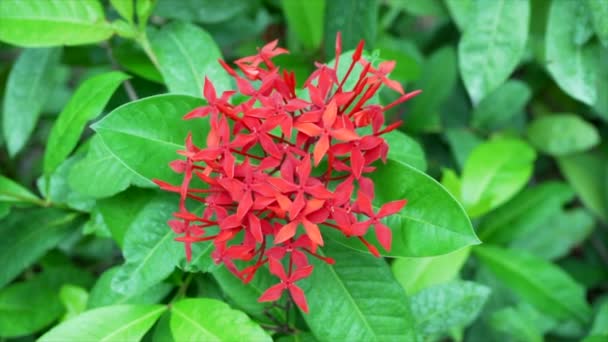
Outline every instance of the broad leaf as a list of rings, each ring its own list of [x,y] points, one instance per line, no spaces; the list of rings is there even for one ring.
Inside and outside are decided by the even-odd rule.
[[[69,207],[82,211],[90,212],[95,207],[95,199],[73,189],[69,184],[68,179],[73,167],[84,157],[84,153],[78,150],[75,155],[67,159],[50,175],[40,177],[37,181],[38,188],[42,195],[50,202],[58,204],[63,204]]]
[[[374,205],[378,207],[387,202],[396,200],[407,199],[408,203],[402,211],[385,219],[385,223],[392,229],[392,247],[390,251],[384,251],[381,247],[377,248],[383,255],[397,257],[425,257],[445,254],[472,245],[479,243],[471,225],[470,220],[457,200],[432,178],[408,165],[391,160],[384,165],[378,165],[377,170],[370,176],[375,183],[376,196]],[[366,247],[356,239],[346,238],[340,233],[328,227],[323,233],[341,244],[363,251],[367,251]],[[365,237],[374,244],[380,246],[372,230]]]
[[[195,143],[200,138],[205,137],[209,129],[208,123],[202,120],[186,121],[181,118],[193,109],[203,104],[202,100],[193,97],[182,95],[159,95],[131,102],[116,109],[109,114],[102,120],[93,126],[109,149],[125,166],[139,175],[149,179],[161,179],[165,181],[177,183],[181,181],[181,176],[172,171],[168,165],[172,161],[179,158],[175,151],[184,149],[185,139],[190,132],[194,133]]]
[[[5,0],[0,2],[0,40],[15,45],[31,47],[86,44],[98,42],[110,38],[113,33],[111,26],[105,19],[102,5],[99,0],[80,0],[76,1],[54,0]]]
[[[584,45],[577,45],[573,39],[577,23],[577,13],[580,2],[576,1],[553,1],[550,9],[545,40],[546,44],[546,58],[549,62],[547,66],[549,72],[561,89],[572,97],[589,105],[593,105],[597,99],[596,80],[599,63],[599,47],[595,42]]]
[[[373,0],[333,0],[326,2],[325,17],[325,28],[324,43],[326,56],[331,57],[335,57],[335,42],[337,32],[341,32],[342,36],[343,51],[347,51],[356,47],[360,40],[364,40],[368,49],[373,47],[375,42],[377,26],[379,5],[377,1]],[[349,63],[345,59],[344,64]]]
[[[134,1],[128,0],[110,0],[110,2],[112,6],[121,16],[122,17],[129,22],[133,22],[134,6]]]
[[[493,313],[490,318],[490,323],[494,329],[501,331],[513,337],[516,341],[527,342],[542,342],[543,340],[542,334],[538,326],[519,308],[507,307]]]
[[[473,0],[445,0],[445,4],[454,22],[460,31],[464,31],[469,22],[472,10],[473,4]]]
[[[67,157],[76,145],[88,121],[93,119],[100,114],[114,92],[121,82],[129,77],[121,72],[109,72],[88,79],[82,83],[58,117],[48,138],[44,159],[44,172],[48,175]]]
[[[604,46],[604,47],[608,47],[608,2],[601,0],[587,0],[587,5],[591,16],[594,29],[596,34]]]
[[[493,130],[498,129],[505,125],[512,118],[523,111],[525,106],[530,99],[532,94],[530,89],[524,82],[518,81],[507,81],[489,94],[478,104],[473,113],[472,124],[474,127],[488,130]]]
[[[304,47],[308,49],[315,49],[319,47],[322,41],[324,29],[324,24],[325,0],[302,1],[296,0],[283,0],[282,5],[289,29],[293,31],[301,42]]]
[[[462,177],[462,199],[464,206],[471,217],[476,217],[504,203],[519,191],[527,182],[532,174],[534,161],[536,157],[534,150],[524,142],[516,139],[501,138],[493,140],[477,146],[472,152],[464,167]]]
[[[59,244],[72,229],[79,214],[56,209],[36,209],[34,210],[15,210],[3,223],[0,227],[0,247],[0,288],[7,284],[26,268],[31,265],[49,250]]]
[[[159,31],[154,33],[151,37],[151,43],[159,64],[161,73],[171,93],[182,94],[198,97],[202,96],[204,81],[206,76],[212,81],[219,96],[221,92],[230,88],[231,80],[228,75],[217,61],[222,58],[221,52],[211,36],[200,28],[192,24],[181,22],[175,22],[165,26]]]
[[[328,243],[323,249],[326,255],[335,259],[335,265],[328,265],[317,259],[313,259],[314,271],[310,277],[299,283],[306,294],[310,310],[304,317],[313,334],[321,341],[346,341],[359,340],[364,341],[395,340],[410,341],[416,338],[414,321],[405,292],[393,277],[387,264],[383,259],[364,254],[333,244]]]
[[[449,332],[449,328],[454,328],[468,325],[477,317],[490,293],[490,288],[473,282],[457,281],[441,285],[431,287],[411,297],[411,303],[412,311],[416,320],[419,333],[424,336],[434,336]]]
[[[159,0],[155,10],[155,14],[167,18],[210,24],[223,22],[247,10],[250,2],[247,0],[225,0],[220,2],[212,0],[181,0],[177,2],[172,0]]]
[[[460,73],[469,94],[474,103],[478,103],[488,94],[500,86],[512,73],[522,57],[526,46],[530,14],[530,5],[528,0],[511,1],[507,0],[496,0],[491,2],[479,1],[473,1],[469,22],[459,43],[459,57]]]
[[[41,202],[39,198],[24,187],[11,179],[4,176],[0,175],[0,202],[19,203],[32,203],[37,204]]]
[[[586,150],[591,148],[599,143],[600,139],[597,129],[591,124],[585,121],[576,115],[570,114],[556,114],[552,115],[543,116],[532,121],[529,125],[527,131],[527,135],[530,142],[541,151],[553,156],[562,156]]]
[[[48,48],[44,49],[27,49],[23,51],[15,63],[9,75],[4,97],[2,129],[9,155],[14,156],[24,147],[35,127],[44,104],[51,94],[55,84],[55,69],[58,64],[61,50],[57,48]],[[12,2],[0,2],[0,8]],[[5,25],[4,20],[0,19],[1,25]],[[18,30],[24,30],[20,26]]]
[[[88,311],[55,327],[40,337],[39,342],[64,341],[139,341],[166,309],[166,306],[156,305],[115,305],[96,309]]]
[[[468,128],[455,128],[444,131],[445,136],[450,146],[453,156],[461,170],[464,166],[471,153],[477,146],[484,141],[476,134]]]
[[[585,300],[585,292],[583,287],[577,283],[566,273],[557,266],[527,253],[520,251],[512,251],[496,247],[485,246],[475,248],[474,251],[481,261],[485,265],[506,285],[523,299],[533,305],[541,312],[560,321],[574,320],[581,324],[585,324],[589,321],[591,313],[589,306]]]
[[[249,318],[245,313],[232,309],[226,304],[218,300],[202,298],[196,299],[184,299],[172,304],[170,326],[175,341],[272,341],[272,338],[258,325]]]
[[[389,146],[387,158],[398,162],[407,164],[423,172],[427,169],[427,164],[423,148],[418,142],[407,135],[397,130],[395,130],[383,135],[383,139],[385,139]]]

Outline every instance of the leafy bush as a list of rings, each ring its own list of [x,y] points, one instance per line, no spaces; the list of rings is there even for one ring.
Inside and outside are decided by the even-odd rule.
[[[608,119],[608,2],[604,0],[307,0],[108,0],[0,0],[0,80],[2,99],[0,149],[0,339],[55,341],[184,341],[288,341],[453,340],[476,341],[607,340],[608,317],[608,154],[603,139]],[[273,45],[276,38],[289,54]]]

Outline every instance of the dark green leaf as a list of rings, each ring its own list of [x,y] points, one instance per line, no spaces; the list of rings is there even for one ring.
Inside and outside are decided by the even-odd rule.
[[[41,203],[41,200],[27,189],[9,178],[0,175],[0,202],[19,203],[32,203],[37,204]]]
[[[324,43],[326,56],[331,57],[335,57],[335,42],[337,32],[341,32],[342,36],[343,51],[347,51],[355,48],[361,39],[365,40],[367,49],[373,48],[375,42],[377,26],[379,6],[377,0],[334,0],[326,2],[325,19],[325,28]],[[345,64],[349,62],[344,60]]]
[[[325,0],[311,0],[307,1],[291,0],[283,0],[282,6],[287,22],[288,27],[295,33],[306,49],[315,49],[319,47],[322,41],[324,29]]]
[[[232,309],[224,303],[217,300],[204,298],[196,299],[184,299],[179,301],[172,305],[170,322],[171,330],[176,341],[272,341],[272,339],[265,331],[242,312]]]
[[[104,18],[104,13],[101,3],[97,0],[80,0],[76,1],[54,0],[5,0],[0,3],[0,40],[15,45],[31,47],[86,44],[98,42],[110,38],[113,33],[111,26]]]
[[[539,117],[530,123],[527,130],[527,135],[530,142],[541,151],[553,156],[562,156],[587,150],[598,144],[600,139],[597,129],[591,124],[577,116],[572,114],[556,114]]]
[[[222,1],[206,0],[181,0],[177,2],[172,0],[159,0],[154,13],[167,18],[198,22],[208,24],[223,22],[245,11],[249,6],[249,1],[245,0],[226,0]]]
[[[166,309],[166,306],[156,305],[118,305],[99,308],[88,311],[55,327],[41,337],[38,341],[42,342],[63,341],[139,341]]]
[[[414,16],[430,16],[443,17],[447,15],[446,9],[442,3],[442,0],[415,1],[402,0],[394,0],[390,1],[395,7],[400,8],[404,10],[408,13]]]
[[[7,148],[11,156],[16,155],[25,145],[33,131],[44,104],[52,92],[55,81],[55,75],[54,70],[58,64],[61,50],[57,48],[46,48],[44,49],[27,49],[23,51],[17,60],[10,73],[7,83],[4,99],[2,128]],[[0,9],[13,2],[12,1],[0,3]],[[0,19],[1,25],[5,25],[4,20]]]
[[[454,158],[457,162],[461,170],[464,166],[469,156],[476,147],[484,141],[468,128],[456,128],[445,131],[445,135],[450,145]]]
[[[78,142],[80,136],[85,127],[86,123],[99,115],[114,92],[121,82],[128,78],[126,74],[114,71],[106,73],[90,78],[83,82],[60,114],[55,123],[49,137],[44,158],[44,170],[47,175],[51,173],[71,152]]]
[[[532,94],[530,89],[524,82],[511,80],[506,82],[490,93],[478,104],[473,113],[472,125],[477,128],[488,130],[493,130],[501,128],[506,123],[516,115],[523,111],[525,106],[530,99]]]
[[[473,1],[469,22],[459,43],[459,57],[460,73],[469,94],[474,103],[478,103],[488,94],[500,86],[512,73],[522,58],[527,41],[530,12],[529,0],[512,1],[508,0],[496,0],[491,2],[479,1]]]

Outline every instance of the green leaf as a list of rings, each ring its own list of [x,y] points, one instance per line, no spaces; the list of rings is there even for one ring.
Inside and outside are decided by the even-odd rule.
[[[591,21],[591,14],[585,1],[579,1],[576,10],[576,21],[573,33],[573,40],[576,45],[583,45],[587,43],[592,37],[594,33]]]
[[[457,200],[432,178],[408,165],[390,160],[384,165],[378,165],[377,170],[370,176],[375,184],[376,195],[374,204],[377,208],[382,204],[396,200],[407,199],[409,203],[401,212],[386,218],[384,222],[392,229],[392,251],[385,251],[378,247],[383,255],[397,257],[424,257],[442,255],[472,245],[479,243],[471,225],[470,220]],[[358,240],[347,238],[333,229],[327,229],[322,233],[341,244],[363,251],[368,251]],[[379,245],[372,231],[364,237],[377,246]]]
[[[537,326],[529,318],[523,314],[519,308],[507,307],[493,313],[490,318],[490,323],[494,329],[501,331],[513,337],[515,341],[526,342],[542,342],[543,340],[542,334]]]
[[[548,62],[547,68],[559,87],[565,92],[576,99],[589,105],[593,105],[597,99],[596,80],[599,63],[599,54],[598,45],[594,43],[583,45],[577,45],[572,38],[577,24],[577,9],[580,3],[576,1],[553,1],[550,9],[545,40],[546,58]]]
[[[156,305],[119,305],[100,308],[88,311],[53,328],[38,339],[39,342],[65,341],[139,341],[166,309],[166,306]]]
[[[184,299],[179,301],[172,305],[170,322],[171,330],[176,341],[242,341],[246,340],[255,341],[272,341],[272,339],[265,331],[242,312],[232,309],[226,304],[217,300],[204,298],[196,299]]]
[[[472,151],[480,144],[484,141],[468,128],[453,128],[445,131],[445,136],[450,145],[454,158],[461,170],[463,168]]]
[[[120,15],[130,23],[134,22],[133,21],[134,9],[134,0],[110,0],[110,2],[112,6]]]
[[[600,142],[599,133],[595,127],[578,116],[573,114],[554,114],[540,117],[532,121],[529,125],[527,131],[527,135],[530,142],[538,149],[543,152],[553,156],[562,156],[590,149]]]
[[[564,321],[572,319],[582,324],[586,323],[590,320],[591,311],[585,300],[585,292],[583,287],[577,283],[566,273],[557,266],[525,252],[508,250],[496,247],[485,246],[475,248],[474,252],[487,267],[506,285],[523,299],[533,305],[541,312],[558,320]]]
[[[283,0],[282,5],[287,23],[287,27],[295,33],[305,48],[313,50],[318,48],[322,42],[325,20],[324,15],[326,3],[325,0],[312,0],[308,1],[288,0]]]
[[[419,333],[425,336],[432,336],[447,333],[450,328],[465,326],[471,323],[478,315],[490,294],[490,288],[473,282],[457,281],[441,285],[431,287],[411,297],[411,303],[412,311],[416,320]]]
[[[181,0],[178,2],[171,0],[159,0],[155,10],[155,14],[166,18],[177,19],[186,21],[197,22],[208,24],[220,23],[232,18],[248,9],[250,1],[244,0],[225,0],[220,2],[212,0]]]
[[[325,55],[330,58],[335,56],[335,43],[337,31],[342,33],[342,51],[347,51],[355,48],[361,39],[365,40],[367,49],[373,48],[377,33],[379,3],[374,0],[334,0],[327,1],[325,9],[325,33],[324,37]],[[344,60],[346,65],[348,60]]]
[[[121,67],[133,74],[156,83],[164,84],[163,77],[147,55],[142,50],[142,49],[133,42],[123,42],[122,44],[114,46],[112,50],[114,56]]]
[[[530,89],[526,83],[515,80],[509,80],[490,93],[482,99],[473,112],[472,125],[477,128],[487,130],[495,130],[501,128],[515,116],[523,111],[525,106],[529,101],[532,94]]]
[[[428,16],[443,17],[447,15],[446,10],[442,3],[442,0],[415,1],[403,0],[393,0],[389,2],[395,6],[400,8],[404,10],[408,13],[414,16]]]
[[[391,266],[394,276],[399,281],[406,291],[407,295],[412,295],[426,288],[451,281],[456,277],[470,254],[470,248],[463,248],[461,250],[447,254],[434,257],[412,258],[400,258],[395,260]]]
[[[472,152],[464,167],[462,177],[462,199],[464,206],[471,217],[476,217],[504,203],[519,191],[527,182],[532,174],[534,161],[536,157],[534,150],[524,142],[518,139],[500,138],[478,145]]]
[[[69,284],[65,284],[67,285],[62,286],[59,292],[59,297],[64,306],[66,310],[66,314],[64,315],[63,320],[68,320],[82,313],[86,308],[89,295],[85,288]]]
[[[596,315],[593,325],[589,334],[582,342],[599,342],[604,340],[608,338],[608,302],[604,301],[604,302],[599,308]]]
[[[393,277],[387,264],[383,259],[360,253],[328,242],[323,249],[326,255],[335,259],[336,263],[332,266],[316,259],[312,260],[314,271],[310,277],[301,281],[301,286],[307,297],[310,313],[303,316],[316,338],[323,341],[370,341],[397,340],[406,341],[415,340],[416,336],[414,321],[405,292]]]
[[[423,148],[421,146],[418,142],[400,131],[395,130],[381,136],[388,142],[389,148],[387,158],[399,162],[407,164],[423,172],[427,169],[427,164]]]
[[[472,10],[473,4],[473,0],[445,0],[445,4],[454,22],[460,31],[464,31],[469,22]]]
[[[7,177],[0,175],[0,202],[17,203],[30,203],[37,204],[41,203],[41,200],[27,189],[21,185]]]
[[[559,168],[562,174],[572,186],[581,199],[584,205],[592,211],[596,215],[605,221],[608,219],[608,194],[606,184],[606,175],[608,171],[608,163],[605,156],[595,153],[585,152],[557,158]]]
[[[111,284],[113,278],[119,270],[119,267],[113,267],[113,268],[106,270],[99,278],[91,290],[88,302],[87,303],[87,308],[90,309],[105,306],[124,304],[156,304],[161,300],[171,291],[172,287],[170,284],[161,283],[153,286],[143,292],[133,295],[124,295],[117,292],[112,289]]]
[[[571,187],[562,182],[549,181],[526,189],[514,197],[508,202],[483,218],[479,226],[479,236],[482,241],[497,244],[506,244],[522,236],[526,236],[531,232],[542,229],[546,229],[546,223],[551,217],[559,214],[565,204],[573,199],[575,194]]]
[[[59,48],[48,48],[46,49],[27,49],[23,51],[15,63],[9,75],[4,96],[3,117],[2,128],[7,148],[10,156],[14,156],[23,148],[33,131],[44,104],[51,94],[55,84],[55,75],[54,70],[58,65],[61,52]],[[4,6],[12,2],[0,2],[0,9]],[[5,25],[4,21],[0,18],[1,25]]]
[[[128,168],[144,178],[151,179],[160,179],[170,182],[181,182],[181,176],[172,171],[168,165],[172,161],[178,159],[176,151],[184,148],[185,139],[190,132],[194,133],[194,142],[205,137],[209,129],[207,121],[200,120],[188,121],[182,119],[185,114],[204,103],[201,99],[183,95],[159,95],[131,102],[116,109],[93,126],[111,152]]]
[[[58,117],[50,133],[44,158],[44,172],[48,175],[70,154],[78,142],[87,122],[93,119],[99,115],[120,83],[130,76],[120,72],[113,71],[96,76],[86,80],[82,83]]]
[[[17,276],[26,268],[31,265],[49,250],[58,245],[72,229],[78,214],[56,209],[43,208],[31,210],[15,210],[0,226],[0,247],[0,288],[8,283]]]
[[[411,100],[411,108],[407,115],[404,127],[407,131],[418,132],[435,132],[439,130],[441,125],[440,120],[440,107],[447,99],[452,92],[457,80],[456,63],[456,55],[455,50],[451,47],[443,47],[432,54],[423,66],[420,81],[415,84],[415,89],[423,89],[422,93]]]
[[[111,26],[105,19],[103,9],[99,0],[81,0],[77,1],[49,0],[42,1],[36,0],[5,0],[0,3],[0,41],[15,45],[30,47],[88,44],[105,40],[111,37],[113,33]]]
[[[533,231],[516,239],[510,244],[510,248],[524,250],[529,252],[544,259],[551,260],[557,259],[568,254],[572,248],[581,244],[591,233],[594,227],[594,218],[588,211],[582,208],[578,208],[551,216],[543,225],[539,226]]]
[[[591,15],[593,27],[596,34],[604,46],[604,47],[608,47],[608,2],[601,0],[587,0],[587,4],[589,11]]]
[[[520,61],[524,53],[527,40],[530,14],[529,0],[512,1],[508,0],[496,0],[491,2],[473,1],[469,22],[459,43],[459,57],[460,73],[469,94],[474,103],[478,103],[488,94],[500,86],[512,73]]]
[[[11,204],[10,203],[6,203],[0,202],[0,219],[2,219],[7,216],[10,212],[11,208]]]
[[[231,84],[231,79],[217,61],[222,58],[221,51],[211,36],[206,32],[194,25],[182,22],[174,22],[151,34],[151,43],[159,64],[161,73],[171,93],[183,94],[198,97],[202,96],[205,76],[213,83],[219,96],[221,92],[230,88]],[[201,51],[206,51],[202,55]]]

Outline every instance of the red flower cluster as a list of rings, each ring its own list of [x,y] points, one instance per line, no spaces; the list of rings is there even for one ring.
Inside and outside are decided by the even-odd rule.
[[[190,135],[186,140],[186,149],[178,152],[185,158],[170,163],[173,170],[184,175],[182,184],[177,186],[156,180],[160,188],[180,194],[179,209],[168,224],[179,236],[176,240],[184,243],[187,257],[191,259],[191,244],[211,240],[216,248],[212,255],[216,263],[224,263],[229,270],[245,282],[250,281],[260,267],[268,263],[270,272],[279,278],[280,283],[271,287],[258,299],[262,302],[278,300],[286,289],[303,312],[309,311],[303,292],[295,283],[311,274],[313,266],[309,264],[308,256],[316,257],[330,264],[335,261],[319,254],[318,247],[324,244],[322,229],[336,229],[346,236],[358,238],[374,255],[379,256],[378,250],[363,237],[372,227],[383,249],[391,249],[391,230],[381,222],[382,218],[400,211],[405,204],[405,200],[388,203],[373,212],[374,184],[366,175],[374,170],[373,162],[387,157],[388,146],[381,135],[395,129],[400,123],[384,126],[384,111],[411,98],[419,92],[405,93],[399,83],[386,77],[394,69],[395,62],[383,62],[376,68],[362,57],[363,41],[357,46],[345,76],[339,81],[337,74],[341,51],[340,35],[336,43],[336,60],[333,67],[319,64],[304,84],[310,99],[299,98],[296,94],[295,74],[281,70],[272,63],[272,58],[288,51],[277,47],[277,40],[267,44],[257,54],[235,61],[240,73],[221,60],[222,67],[236,80],[238,92],[248,99],[237,105],[231,103],[229,98],[237,92],[229,90],[218,97],[212,83],[206,78],[204,86],[204,96],[209,103],[186,114],[185,119],[208,117],[211,129],[204,148],[195,146]],[[398,100],[384,107],[376,104],[366,104],[384,84],[401,94]],[[362,67],[353,89],[345,89],[345,83],[358,64]],[[204,209],[198,215],[186,207],[191,201],[203,203]],[[361,128],[371,126],[364,135]],[[247,267],[239,269],[235,261]]]

